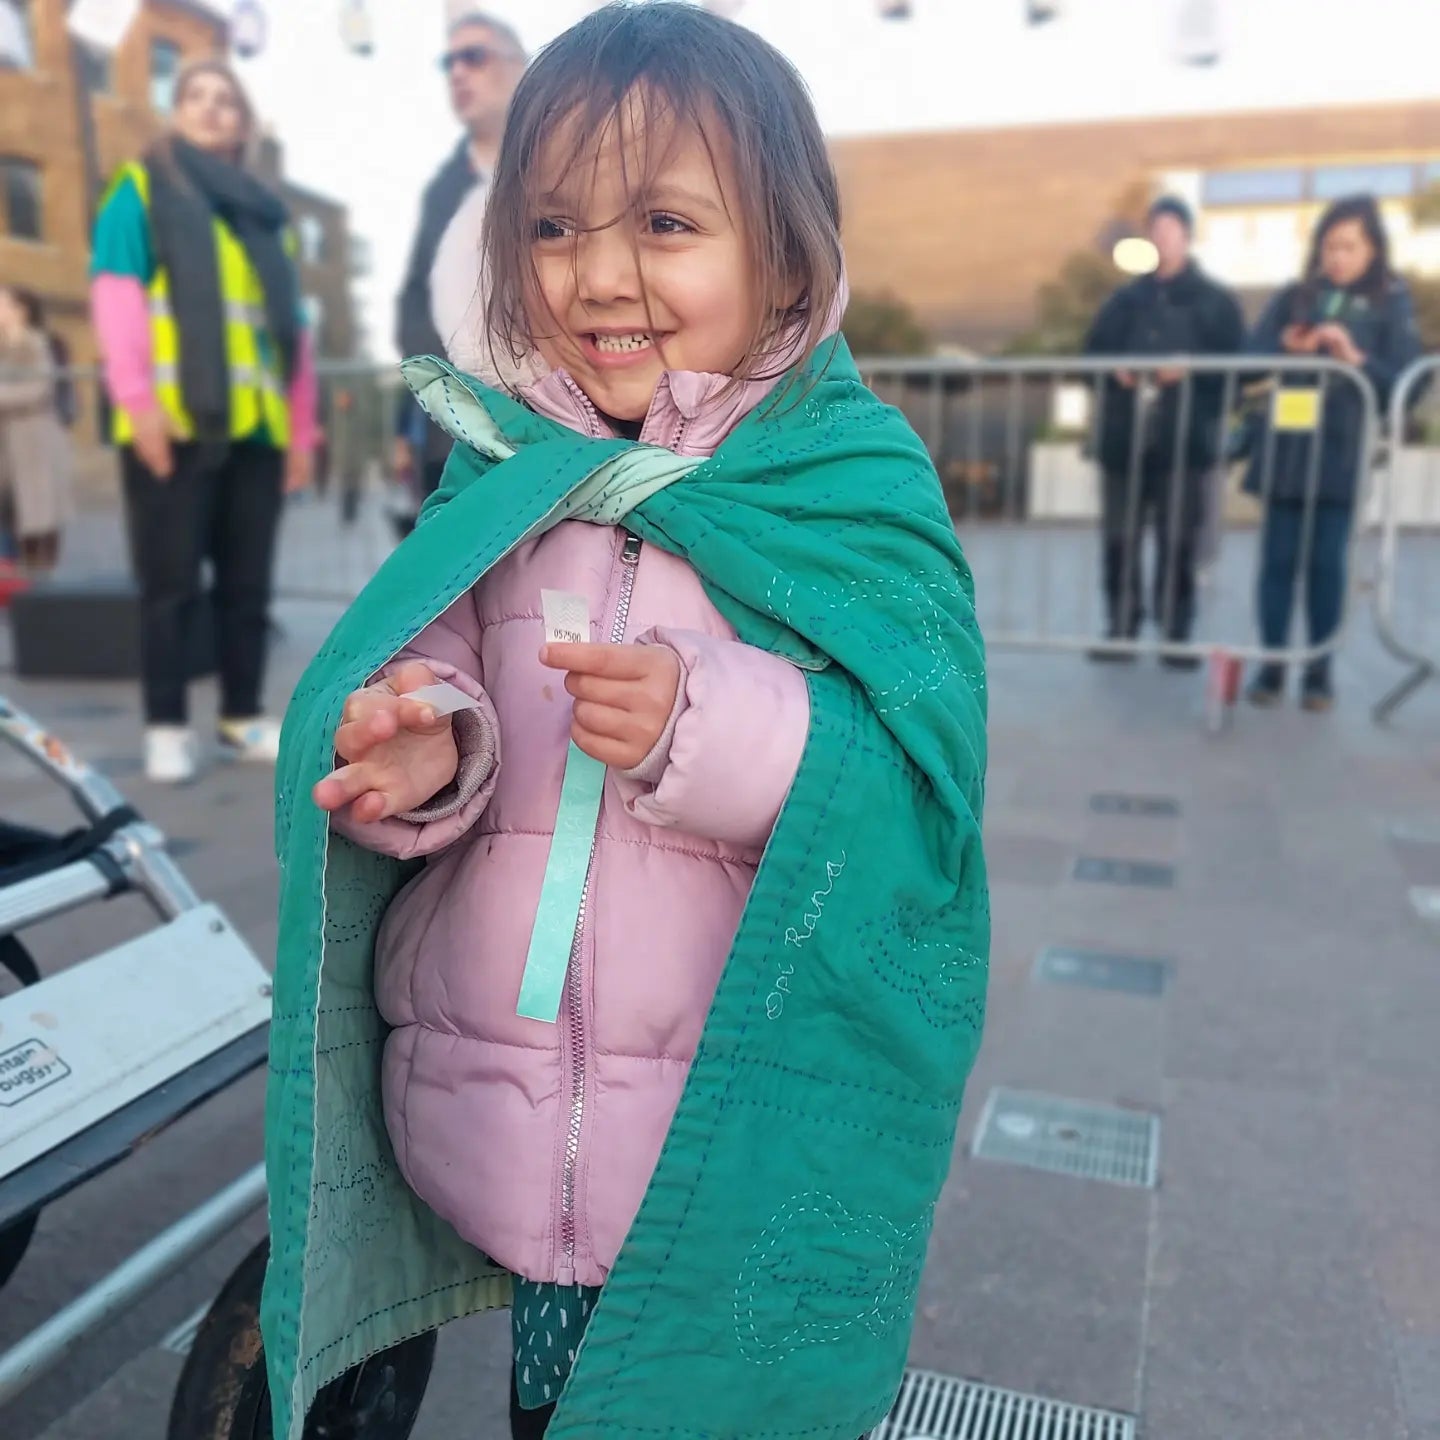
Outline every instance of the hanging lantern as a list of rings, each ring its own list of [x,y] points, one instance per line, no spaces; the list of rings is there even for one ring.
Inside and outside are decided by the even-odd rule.
[[[913,17],[913,7],[912,0],[878,0],[878,6],[880,17],[886,20],[906,20]]]
[[[1029,26],[1039,26],[1057,18],[1061,14],[1062,0],[1025,0],[1026,20]]]
[[[374,33],[373,20],[366,0],[342,0],[340,23],[342,41],[351,53],[362,56],[372,55],[374,48]]]
[[[264,48],[268,33],[268,19],[258,0],[239,0],[231,20],[231,40],[233,49],[243,59],[252,59],[259,55]]]
[[[1180,63],[1192,66],[1213,66],[1219,62],[1222,52],[1221,16],[1218,0],[1180,0],[1176,18],[1176,54]]]

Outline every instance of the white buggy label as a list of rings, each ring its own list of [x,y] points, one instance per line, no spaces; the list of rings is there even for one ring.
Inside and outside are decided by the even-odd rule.
[[[29,1039],[0,1053],[0,1106],[14,1106],[70,1075],[70,1068],[47,1042],[36,1039]]]

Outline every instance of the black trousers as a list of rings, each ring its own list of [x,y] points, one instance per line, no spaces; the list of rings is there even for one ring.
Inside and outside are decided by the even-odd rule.
[[[1204,472],[1185,468],[1175,473],[1170,456],[1145,456],[1133,484],[1128,470],[1106,470],[1102,483],[1103,580],[1112,636],[1129,639],[1137,634],[1146,616],[1142,602],[1144,534],[1152,521],[1156,537],[1156,562],[1152,594],[1153,612],[1168,639],[1189,639],[1195,612],[1195,564],[1204,508]]]
[[[211,561],[222,717],[240,719],[260,715],[274,549],[283,498],[284,454],[269,445],[246,442],[220,445],[189,443],[175,445],[175,471],[167,481],[157,479],[130,446],[122,450],[125,507],[133,568],[140,591],[142,680],[145,718],[152,725],[184,725],[187,720],[187,644],[197,605],[204,561]]]

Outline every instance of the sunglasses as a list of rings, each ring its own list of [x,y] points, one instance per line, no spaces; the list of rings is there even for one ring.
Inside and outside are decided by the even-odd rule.
[[[446,52],[440,57],[439,66],[442,72],[447,74],[457,65],[470,69],[481,70],[493,62],[509,58],[505,53],[490,46],[478,44],[458,48]]]

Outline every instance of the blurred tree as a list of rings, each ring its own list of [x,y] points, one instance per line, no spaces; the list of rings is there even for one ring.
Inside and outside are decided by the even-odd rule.
[[[1440,350],[1440,277],[1423,275],[1412,272],[1406,276],[1414,301],[1422,341],[1427,351]]]
[[[1440,184],[1431,184],[1416,195],[1411,204],[1414,223],[1419,229],[1440,226]]]
[[[1085,336],[1097,311],[1124,279],[1109,257],[1093,250],[1081,250],[1070,255],[1063,263],[1056,279],[1041,286],[1037,294],[1035,326],[1015,337],[1004,349],[1014,355],[1037,354],[1076,355],[1082,350]]]
[[[864,357],[891,355],[909,356],[926,354],[932,349],[930,336],[909,306],[889,292],[872,293],[853,292],[841,327],[853,354]]]

